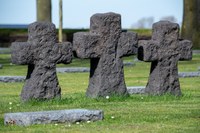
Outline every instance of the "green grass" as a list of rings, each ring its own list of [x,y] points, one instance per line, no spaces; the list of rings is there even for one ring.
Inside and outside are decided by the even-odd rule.
[[[170,133],[196,133],[200,132],[200,77],[192,78],[180,78],[181,89],[183,94],[181,97],[177,97],[169,95],[158,96],[136,95],[132,95],[128,97],[118,97],[114,96],[109,99],[100,98],[96,99],[85,98],[85,92],[88,85],[88,81],[89,73],[70,73],[60,74],[58,73],[59,82],[62,89],[62,100],[55,99],[47,101],[31,101],[27,103],[21,103],[19,97],[21,89],[24,83],[0,83],[0,132],[35,132],[39,133],[48,132],[70,132],[74,133],[82,132],[95,133],[93,132],[112,133],[120,132],[129,133],[135,132]],[[88,123],[72,124],[69,127],[69,123],[54,125],[56,124],[34,125],[26,127],[12,126],[4,126],[3,119],[5,113],[14,112],[34,111],[68,109],[73,109],[75,108],[100,109],[104,111],[105,120],[101,121]],[[126,82],[127,86],[146,85],[149,73],[150,63],[139,62],[138,61],[134,67],[125,67],[124,69]],[[27,66],[14,65],[10,64],[10,55],[6,54],[0,56],[0,64],[4,65],[3,69],[0,69],[0,75],[26,75]],[[200,65],[200,55],[194,55],[192,61],[179,61],[179,71],[197,71],[197,69]],[[63,67],[78,66],[89,67],[89,60],[74,59],[72,63],[67,65],[61,64],[57,66]],[[133,56],[122,58],[126,61],[133,61]],[[8,104],[12,101],[12,105]]]

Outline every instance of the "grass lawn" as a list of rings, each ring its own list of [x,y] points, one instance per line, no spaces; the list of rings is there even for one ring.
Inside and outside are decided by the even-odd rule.
[[[27,103],[21,103],[19,96],[24,83],[4,83],[0,82],[0,132],[35,132],[39,133],[48,132],[70,132],[74,133],[83,132],[95,133],[94,132],[108,133],[125,132],[123,133],[141,132],[148,133],[146,132],[159,133],[200,133],[200,77],[190,78],[180,78],[181,89],[183,95],[179,97],[168,95],[158,96],[136,95],[132,95],[128,97],[113,97],[109,99],[102,98],[94,99],[86,98],[85,93],[88,83],[89,73],[68,73],[62,74],[58,73],[59,82],[62,89],[62,100],[53,100],[40,102],[36,101],[31,101]],[[72,124],[67,123],[63,124],[58,124],[34,125],[26,127],[12,126],[4,126],[4,113],[13,112],[19,112],[66,109],[73,109],[75,108],[98,109],[104,110],[104,120],[102,121],[88,123]],[[125,74],[125,78],[127,86],[145,86],[148,79],[150,63],[137,62],[135,66],[124,68]],[[3,69],[0,69],[0,75],[17,75],[26,76],[27,66],[10,65],[10,54],[0,54],[0,64],[3,64]],[[179,72],[192,71],[197,71],[197,69],[200,65],[200,55],[193,55],[193,61],[179,61]],[[89,67],[89,60],[74,59],[72,63],[68,65],[57,65],[61,67],[80,66]],[[134,56],[122,58],[126,61],[133,61]],[[12,101],[12,105],[8,103]]]

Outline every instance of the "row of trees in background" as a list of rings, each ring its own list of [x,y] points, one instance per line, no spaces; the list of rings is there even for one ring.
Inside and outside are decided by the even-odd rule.
[[[193,41],[193,44],[194,48],[200,48],[200,0],[184,0],[184,7],[183,22],[182,26],[181,33],[182,38],[188,39]],[[37,0],[37,20],[40,21],[47,21],[51,22],[51,0]],[[138,21],[139,22],[135,25],[132,26],[135,27],[137,26],[139,28],[151,27],[154,21],[154,18],[152,17],[148,17],[150,18],[142,18],[142,19]],[[59,0],[59,41],[62,42],[62,0]],[[169,17],[160,18],[163,20],[168,20],[174,22],[176,22],[176,18],[175,18],[172,16],[167,16]]]
[[[142,18],[137,21],[139,22],[137,22],[130,27],[132,28],[136,28],[143,29],[143,28],[147,29],[151,29],[153,24],[155,21],[154,22],[154,17],[145,17],[147,18]],[[159,19],[161,20],[165,20],[173,22],[177,22],[177,19],[173,16],[166,16]]]

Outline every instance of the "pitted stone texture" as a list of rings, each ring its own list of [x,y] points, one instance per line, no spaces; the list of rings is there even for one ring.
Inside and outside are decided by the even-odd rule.
[[[72,43],[66,42],[61,44],[57,43],[56,34],[56,29],[54,24],[46,22],[36,22],[29,25],[28,32],[28,42],[16,42],[12,43],[11,47],[12,53],[11,55],[12,63],[17,64],[24,65],[28,65],[28,70],[25,84],[21,93],[21,98],[24,102],[30,99],[50,99],[56,97],[61,97],[61,91],[56,74],[56,63],[70,63],[72,58]]]
[[[109,96],[114,94],[119,95],[126,95],[128,94],[124,80],[123,63],[121,57],[127,55],[136,54],[137,50],[137,34],[130,32],[123,33],[121,29],[121,17],[119,14],[111,13],[107,13],[103,14],[96,14],[91,17],[90,22],[90,32],[87,33],[83,32],[74,33],[73,48],[76,52],[76,53],[79,58],[90,58],[90,75],[89,84],[86,95],[89,97],[102,97]]]
[[[25,78],[27,77],[23,76],[0,76],[0,82],[21,82],[25,81]]]
[[[8,113],[4,115],[4,124],[7,125],[12,125],[27,126],[35,124],[39,124],[58,123],[71,123],[89,121],[94,121],[103,120],[104,115],[102,110],[96,110],[78,109],[73,109],[71,110],[63,110],[49,111],[35,112],[31,112],[13,113]]]
[[[178,70],[177,66],[179,60],[191,60],[192,58],[192,42],[188,40],[179,40],[179,25],[175,23],[173,23],[166,21],[159,21],[161,22],[154,23],[153,26],[153,31],[152,40],[146,41],[143,40],[139,41],[138,52],[138,58],[143,61],[152,62],[151,65],[149,80],[146,87],[145,92],[149,94],[156,95],[160,95],[166,93],[170,93],[176,95],[181,95],[181,93],[178,75]]]

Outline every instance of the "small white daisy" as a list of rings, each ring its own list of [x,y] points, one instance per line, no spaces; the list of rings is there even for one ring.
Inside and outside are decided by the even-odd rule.
[[[106,99],[109,99],[109,96],[106,96]]]

